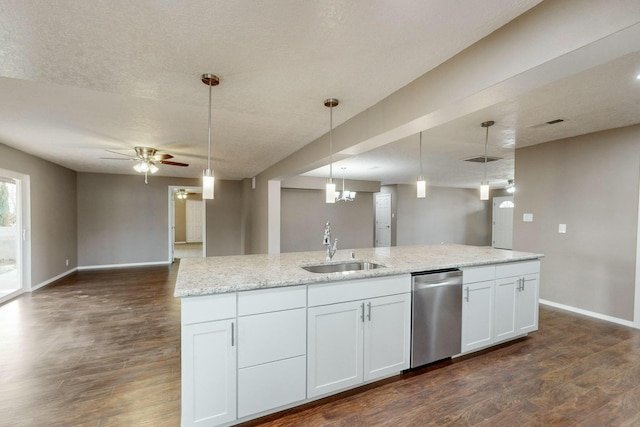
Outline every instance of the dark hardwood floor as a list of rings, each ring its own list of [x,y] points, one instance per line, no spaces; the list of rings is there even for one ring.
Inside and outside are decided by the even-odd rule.
[[[180,301],[171,297],[178,265],[171,267],[136,268],[78,272],[31,294],[26,294],[0,306],[0,426],[180,426]],[[640,331],[541,306],[539,331],[510,344],[393,378],[380,386],[346,394],[247,424],[267,426],[577,426],[640,426]]]

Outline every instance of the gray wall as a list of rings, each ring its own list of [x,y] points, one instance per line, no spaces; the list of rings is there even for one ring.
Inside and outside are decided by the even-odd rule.
[[[207,211],[207,256],[232,255],[238,255],[243,254],[242,247],[243,233],[241,232],[242,220],[243,194],[243,183],[240,181],[232,181],[216,180],[215,196],[214,200],[207,200],[206,213]]]
[[[520,149],[516,153],[516,182],[518,190],[515,194],[514,249],[543,253],[545,257],[542,262],[540,298],[550,301],[626,320],[633,321],[636,250],[636,233],[638,222],[638,191],[640,163],[640,125],[581,136]],[[522,216],[525,212],[534,214],[534,222],[522,223]],[[559,223],[567,224],[567,234],[558,234]]]
[[[76,172],[52,163],[0,144],[0,168],[30,175],[31,203],[31,282],[34,287],[73,268],[77,265],[77,239],[76,228],[77,218],[76,195]],[[67,258],[69,262],[69,266],[64,265]]]
[[[200,179],[177,178],[152,176],[145,186],[142,176],[78,173],[78,262],[80,266],[95,266],[117,264],[161,262],[168,262],[168,186],[200,186]],[[240,254],[241,231],[242,183],[237,181],[216,180],[216,199],[207,202],[207,256]]]
[[[423,244],[454,243],[481,246],[491,246],[491,201],[481,201],[477,190],[434,187],[429,187],[427,197],[423,199],[416,198],[414,185],[397,185],[397,246]]]
[[[332,238],[338,238],[338,249],[351,249],[369,247],[373,246],[373,193],[358,192],[356,198],[353,202],[340,202],[333,204],[326,204],[324,191],[320,190],[282,188],[281,193],[281,252],[312,251],[325,249],[322,243],[325,222],[330,220],[332,228]]]
[[[150,176],[147,185],[141,175],[130,175],[78,173],[78,266],[93,266],[136,263],[161,262],[168,262],[168,189],[169,185],[186,186],[199,186],[198,179],[190,179]]]

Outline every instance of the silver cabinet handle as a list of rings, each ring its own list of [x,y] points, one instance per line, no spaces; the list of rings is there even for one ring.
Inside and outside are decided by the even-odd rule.
[[[232,348],[235,344],[234,335],[234,322],[232,322],[231,325],[231,342]]]
[[[364,301],[361,305],[361,319],[363,323],[365,321],[364,316],[365,318],[365,312]]]
[[[522,280],[521,290],[524,291],[525,289],[525,279],[524,277],[520,280]]]
[[[468,303],[470,299],[470,290],[468,286],[466,288],[466,294],[465,299]]]
[[[368,320],[371,321],[371,302],[368,302]]]

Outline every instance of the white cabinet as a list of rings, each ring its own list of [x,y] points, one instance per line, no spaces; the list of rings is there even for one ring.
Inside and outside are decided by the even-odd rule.
[[[528,261],[527,262],[509,263],[496,266],[496,293],[495,316],[496,325],[495,334],[495,341],[497,342],[520,336],[538,329],[538,306],[540,261]]]
[[[362,357],[364,328],[362,318],[364,304],[361,300],[343,303],[308,308],[308,356],[307,360],[308,368],[308,397],[318,396],[359,384],[363,381]]]
[[[182,336],[181,340],[182,360],[182,426],[212,426],[236,420],[236,367],[235,294],[229,295],[188,298],[182,299]],[[233,318],[221,320],[216,319],[232,316]]]
[[[393,295],[395,296],[375,298],[365,302],[366,316],[365,322],[364,347],[363,357],[364,381],[368,381],[397,373],[410,367],[410,328],[411,298],[410,294]]]
[[[493,343],[494,339],[493,327],[494,303],[494,281],[484,281],[473,283],[464,283],[464,271],[463,273],[463,294],[462,317],[462,332],[461,336],[462,344],[462,353],[471,351],[488,346]]]
[[[238,418],[246,417],[304,400],[306,395],[306,286],[290,287],[260,290],[238,293]]]
[[[538,330],[538,306],[540,262],[536,260],[467,268],[463,269],[463,294],[462,353],[470,352]]]
[[[365,382],[400,372],[409,367],[410,323],[410,276],[406,275],[313,286],[309,288],[307,369],[308,375],[307,398],[316,397],[355,386]]]

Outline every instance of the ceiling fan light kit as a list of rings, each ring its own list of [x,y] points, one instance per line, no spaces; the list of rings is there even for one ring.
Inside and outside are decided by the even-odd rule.
[[[204,170],[203,175],[203,191],[202,195],[203,199],[214,199],[214,188],[215,180],[213,171],[211,167],[211,116],[212,100],[211,102],[212,87],[219,85],[219,78],[212,74],[208,73],[202,75],[201,81],[209,87],[209,103],[208,126],[208,158],[207,169]]]

